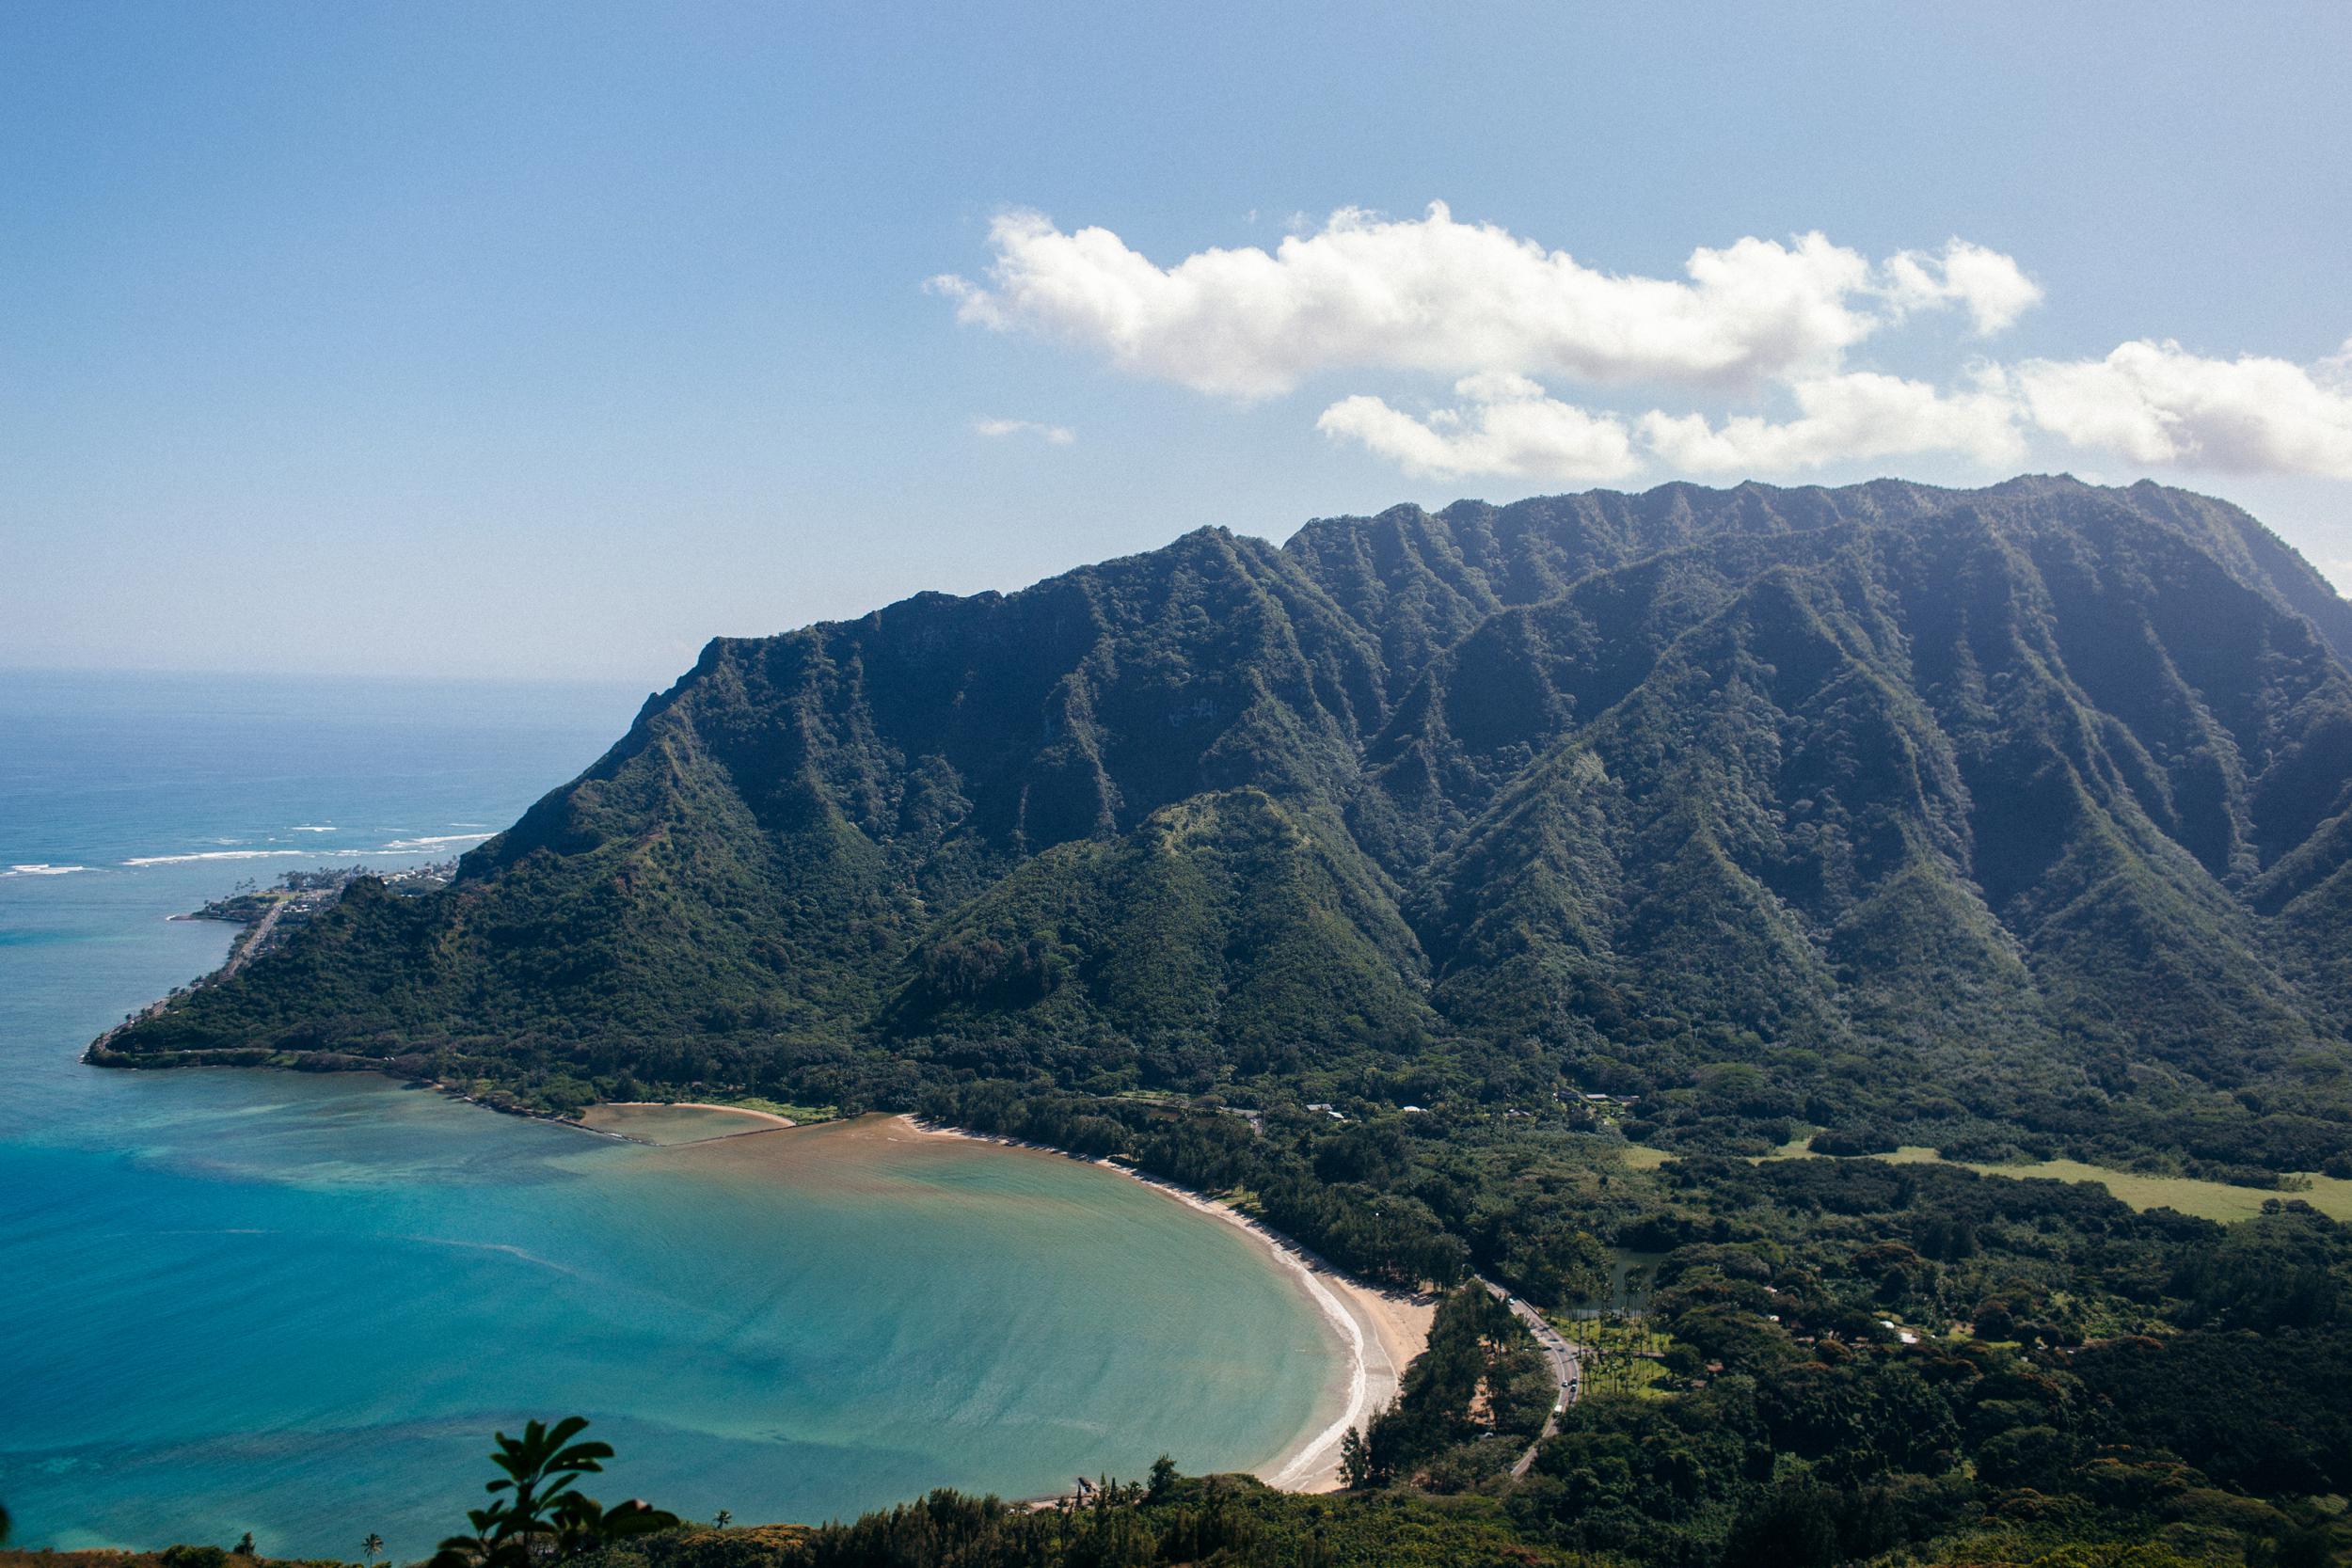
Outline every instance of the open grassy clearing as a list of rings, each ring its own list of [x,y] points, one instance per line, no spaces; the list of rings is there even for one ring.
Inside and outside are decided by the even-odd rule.
[[[2337,1220],[2352,1220],[2352,1180],[2309,1174],[2309,1189],[2276,1191],[2220,1182],[2113,1170],[2070,1160],[2053,1160],[2027,1165],[1970,1167],[1994,1174],[2098,1182],[2122,1200],[2141,1211],[2168,1206],[2179,1212],[2227,1223],[2258,1213],[2265,1201],[2276,1198],[2298,1199]]]
[[[2165,1208],[2226,1224],[2258,1214],[2264,1202],[2273,1199],[2299,1199],[2337,1220],[2352,1220],[2352,1180],[2304,1172],[2291,1180],[2309,1186],[2275,1190],[2181,1177],[2132,1172],[2062,1158],[2027,1164],[1997,1164],[1953,1162],[1983,1174],[2099,1184],[2119,1199],[2140,1211]],[[1890,1153],[1869,1156],[1893,1164],[1938,1163],[1938,1150],[1925,1146],[1902,1146]],[[1805,1130],[1761,1160],[1841,1157],[1820,1154],[1806,1147],[1812,1130]],[[1629,1164],[1651,1169],[1672,1156],[1663,1151],[1636,1148],[1629,1150]],[[1639,1162],[1630,1157],[1636,1154],[1654,1156]]]

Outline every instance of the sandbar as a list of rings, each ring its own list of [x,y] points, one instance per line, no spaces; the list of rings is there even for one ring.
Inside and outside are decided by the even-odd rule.
[[[575,1118],[579,1125],[596,1132],[663,1145],[695,1142],[797,1126],[793,1119],[769,1112],[717,1103],[682,1101],[606,1101],[588,1107]]]

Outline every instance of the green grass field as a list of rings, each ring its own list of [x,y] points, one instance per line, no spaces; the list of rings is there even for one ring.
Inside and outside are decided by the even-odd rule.
[[[2309,1187],[2279,1191],[2201,1180],[2132,1172],[2064,1159],[2002,1165],[1966,1163],[1968,1168],[1989,1175],[2098,1183],[2124,1203],[2142,1211],[2164,1208],[2222,1223],[2243,1220],[2260,1212],[2263,1202],[2276,1198],[2298,1199],[2337,1220],[2352,1220],[2352,1180],[2308,1173],[2292,1179]],[[1940,1159],[1934,1148],[1905,1146],[1877,1158],[1897,1164],[1931,1163]],[[1809,1129],[1762,1159],[1825,1158],[1808,1148]],[[1629,1149],[1629,1164],[1643,1169],[1652,1168],[1672,1157],[1663,1151],[1636,1148]]]
[[[2297,1198],[2337,1220],[2352,1220],[2352,1180],[2310,1174],[2308,1191],[2276,1191],[2220,1182],[2114,1170],[2070,1160],[2054,1160],[2025,1165],[1970,1167],[1990,1173],[2102,1183],[2117,1198],[2141,1211],[2168,1206],[2179,1212],[2222,1222],[2240,1220],[2258,1212],[2265,1201],[2275,1198]]]
[[[1646,1319],[1621,1320],[1567,1318],[1554,1320],[1555,1325],[1568,1338],[1600,1354],[1587,1361],[1582,1377],[1589,1391],[1625,1393],[1643,1398],[1660,1398],[1677,1385],[1656,1356],[1674,1344],[1671,1337],[1654,1329]]]

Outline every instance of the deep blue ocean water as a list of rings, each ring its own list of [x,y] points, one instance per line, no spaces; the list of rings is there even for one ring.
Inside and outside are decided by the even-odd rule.
[[[952,1485],[1020,1496],[1062,1489],[1075,1472],[1136,1474],[1164,1449],[1191,1470],[1259,1464],[1337,1403],[1335,1354],[1311,1304],[1242,1237],[1129,1181],[1077,1163],[951,1140],[905,1138],[879,1121],[654,1148],[495,1114],[368,1075],[102,1071],[78,1065],[82,1046],[126,1012],[220,961],[230,928],[167,919],[251,879],[310,864],[400,865],[448,857],[579,771],[625,728],[643,694],[591,688],[0,673],[0,1492],[26,1545],[228,1543],[250,1528],[267,1554],[351,1556],[373,1530],[401,1558],[421,1555],[477,1502],[488,1432],[531,1415],[588,1414],[620,1451],[597,1495],[643,1495],[693,1516],[821,1519]]]

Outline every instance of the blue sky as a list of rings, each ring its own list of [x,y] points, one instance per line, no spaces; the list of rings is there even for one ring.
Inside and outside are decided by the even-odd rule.
[[[1213,523],[1279,539],[1311,515],[1690,477],[1835,483],[1883,473],[1972,483],[2026,468],[2179,483],[2245,502],[2339,579],[2352,583],[2351,8],[2309,7],[1098,7],[114,6],[60,0],[0,12],[0,664],[573,675],[664,684],[709,634],[770,632],[930,589],[1006,588]],[[1701,249],[1733,256],[1714,291],[1686,269]],[[1402,292],[1424,326],[1400,329],[1380,313]]]

